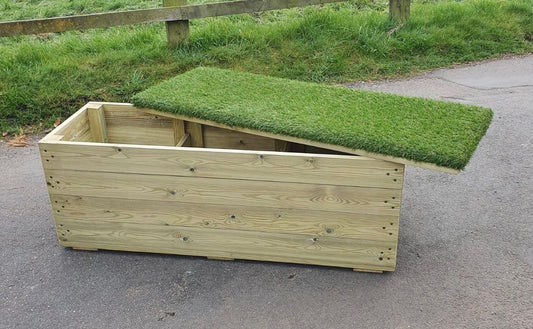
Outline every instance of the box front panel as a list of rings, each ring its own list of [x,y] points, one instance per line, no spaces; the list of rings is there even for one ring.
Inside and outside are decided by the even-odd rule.
[[[228,162],[205,164],[206,176],[220,173],[216,178],[202,177],[202,162],[197,162],[194,170],[167,170],[153,165],[165,160],[157,150],[143,149],[142,162],[150,165],[143,166],[128,146],[121,146],[119,153],[115,146],[71,145],[57,143],[41,149],[60,242],[63,246],[83,248],[139,251],[305,263],[389,271],[395,268],[398,225],[403,167],[396,164],[391,167],[378,161],[372,173],[381,172],[385,185],[395,183],[396,188],[332,185],[331,180],[315,178],[327,174],[317,169],[308,183],[302,170],[284,167],[285,173],[264,175],[246,169],[239,179],[238,164],[232,164],[235,170],[228,170]],[[102,154],[99,161],[76,156],[82,154],[97,158],[102,147],[114,148],[112,154]],[[323,171],[335,169],[334,159],[319,156],[318,163],[332,161]],[[312,155],[302,155],[289,161],[302,161],[317,158]],[[187,160],[175,160],[187,155],[176,150],[172,158],[179,163]],[[273,155],[262,153],[253,156],[262,155],[263,164]],[[362,172],[368,171],[370,160],[365,160]],[[351,179],[359,185],[364,185],[364,179],[359,181],[355,175]],[[252,179],[259,174],[264,180]],[[128,167],[126,159],[133,159]],[[119,172],[121,168],[133,172]],[[226,151],[225,156],[230,157],[231,153]],[[82,170],[74,170],[77,164]],[[204,155],[197,152],[199,159]],[[265,174],[270,170],[263,167]]]

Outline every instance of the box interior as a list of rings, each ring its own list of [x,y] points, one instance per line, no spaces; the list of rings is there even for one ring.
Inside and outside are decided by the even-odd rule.
[[[138,109],[128,104],[106,104],[90,103],[72,116],[71,122],[65,122],[61,129],[52,133],[52,139],[64,141],[81,142],[167,146],[243,150],[292,152],[297,153],[330,154],[358,156],[356,155],[314,146],[280,140],[193,122],[151,113],[144,109]]]

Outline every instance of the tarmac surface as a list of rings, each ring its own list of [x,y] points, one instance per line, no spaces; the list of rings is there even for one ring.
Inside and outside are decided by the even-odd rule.
[[[247,261],[216,261],[203,258],[104,251],[92,252],[76,251],[58,246],[37,147],[9,148],[0,142],[0,328],[372,328],[533,328],[533,54],[438,70],[405,80],[350,84],[351,87],[473,104],[492,108],[495,114],[492,124],[466,169],[458,176],[407,166],[401,213],[397,269],[394,273],[379,274],[359,273],[347,269]]]

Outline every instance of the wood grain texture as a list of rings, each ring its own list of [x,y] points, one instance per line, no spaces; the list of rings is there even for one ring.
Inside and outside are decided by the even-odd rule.
[[[273,139],[255,135],[210,126],[204,126],[204,146],[207,148],[232,149],[239,150],[252,150],[275,151],[275,141]]]
[[[388,249],[396,248],[394,242],[345,239],[276,233],[268,233],[248,231],[222,230],[202,228],[175,227],[154,225],[118,223],[93,221],[88,222],[63,219],[57,222],[57,227],[60,245],[68,247],[121,250],[176,254],[211,257],[217,257],[299,263],[356,268],[371,270],[393,271],[396,263],[395,254]]]
[[[101,197],[111,197],[138,200],[169,201],[204,204],[222,204],[238,206],[243,205],[282,208],[317,210],[397,216],[399,214],[401,190],[328,185],[225,179],[217,179],[194,177],[177,177],[173,176],[96,172],[61,170],[45,170],[46,177],[53,177],[48,184],[50,195],[56,194]]]
[[[186,134],[185,129],[185,124],[183,120],[179,120],[173,119],[175,120],[172,120],[173,125],[174,145],[178,145]]]
[[[144,174],[257,180],[339,185],[401,189],[403,180],[404,165],[363,157],[332,155],[265,152],[164,147],[114,144],[78,143],[56,143],[48,142],[45,153],[41,149],[41,156],[50,160],[44,163],[44,169],[58,169],[134,173]]]
[[[204,138],[203,125],[202,125],[198,123],[186,121],[185,124],[185,128],[186,132],[190,135],[190,141],[191,147],[196,147],[203,148],[204,146]]]
[[[190,147],[191,145],[191,140],[190,135],[189,133],[185,133],[187,134],[183,135],[181,139],[177,142],[176,147]]]
[[[103,143],[107,143],[108,141],[106,129],[106,124],[104,115],[103,110],[103,106],[88,106],[87,111],[88,118],[89,122],[89,125],[93,141]]]
[[[148,113],[132,108],[122,107],[109,110],[104,105],[104,110],[108,139],[110,143],[138,144],[149,145],[154,145],[175,146],[175,120]]]
[[[52,195],[51,200],[55,219],[59,221],[64,218],[82,221],[104,221],[117,223],[146,224],[169,226],[198,227],[250,231],[299,234],[380,241],[392,241],[398,238],[398,216],[388,215],[374,215],[327,211],[300,209],[260,207],[204,204],[184,203],[173,201],[152,201],[61,195]]]
[[[90,130],[89,121],[87,113],[87,108],[93,106],[99,106],[92,103],[88,103],[62,123],[40,141],[41,142],[51,141],[56,138],[51,136],[63,136],[60,140],[67,141],[72,141],[89,142],[93,141],[92,134]]]

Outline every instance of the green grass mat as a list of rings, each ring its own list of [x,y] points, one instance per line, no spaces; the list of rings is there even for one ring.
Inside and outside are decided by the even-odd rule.
[[[135,95],[131,100],[135,106],[149,108],[196,118],[215,121],[223,124],[285,135],[418,161],[456,169],[464,169],[491,121],[493,113],[490,109],[426,99],[400,96],[297,81],[219,69],[200,67],[163,82]]]

